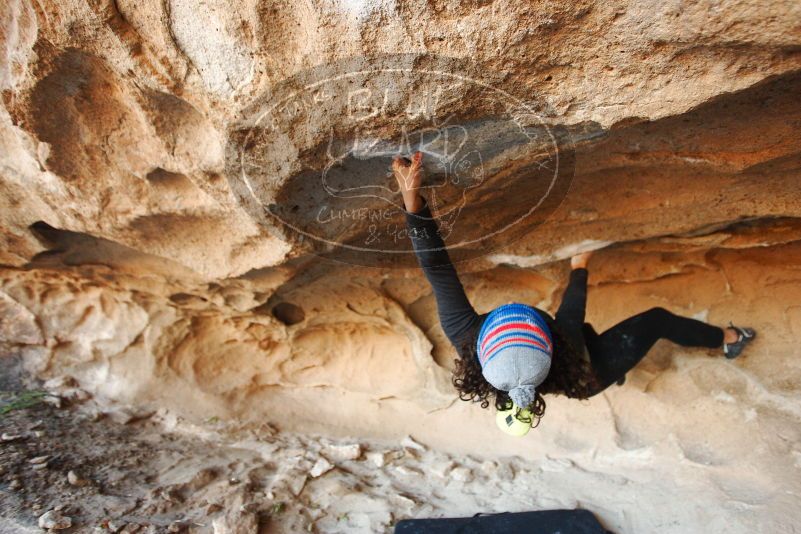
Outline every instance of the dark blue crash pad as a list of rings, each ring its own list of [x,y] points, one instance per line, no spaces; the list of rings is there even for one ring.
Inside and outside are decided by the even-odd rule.
[[[466,518],[410,519],[400,521],[395,525],[394,534],[613,534],[604,529],[592,513],[585,510],[550,510],[515,513],[505,513],[482,515]]]

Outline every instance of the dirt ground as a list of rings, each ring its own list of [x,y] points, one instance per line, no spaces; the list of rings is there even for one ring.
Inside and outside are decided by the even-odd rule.
[[[536,493],[530,485],[541,471],[514,457],[501,461],[464,457],[458,459],[426,448],[409,436],[396,445],[333,440],[281,433],[269,425],[245,428],[210,420],[198,427],[166,413],[103,412],[79,390],[62,384],[58,394],[45,393],[41,384],[23,383],[17,359],[5,357],[1,384],[3,413],[0,422],[0,533],[42,532],[40,525],[65,527],[53,530],[70,533],[134,532],[251,533],[346,532],[388,532],[400,518],[471,515],[477,511],[493,511],[500,505],[521,509],[534,504]],[[515,479],[532,493],[529,504],[502,497],[509,494]]]

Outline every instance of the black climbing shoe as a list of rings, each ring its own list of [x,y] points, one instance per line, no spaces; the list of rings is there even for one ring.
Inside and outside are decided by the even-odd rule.
[[[723,348],[725,357],[729,359],[734,359],[740,355],[746,345],[752,341],[756,336],[756,332],[752,328],[740,327],[735,326],[730,322],[730,327],[737,331],[739,335],[737,342],[730,344],[724,343]]]

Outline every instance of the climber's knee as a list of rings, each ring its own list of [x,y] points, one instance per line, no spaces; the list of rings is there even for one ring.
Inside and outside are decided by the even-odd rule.
[[[660,307],[654,307],[643,313],[646,315],[650,318],[657,319],[662,319],[667,318],[673,315],[671,312],[664,308]]]

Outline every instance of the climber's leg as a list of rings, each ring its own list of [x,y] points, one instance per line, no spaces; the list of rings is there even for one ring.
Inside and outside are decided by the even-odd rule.
[[[616,325],[599,335],[588,338],[587,343],[593,367],[605,387],[619,380],[644,357],[657,340],[664,338],[683,346],[696,347],[719,348],[724,342],[724,336],[730,334],[722,329],[700,321],[676,315],[665,309],[657,307],[629,318]]]

